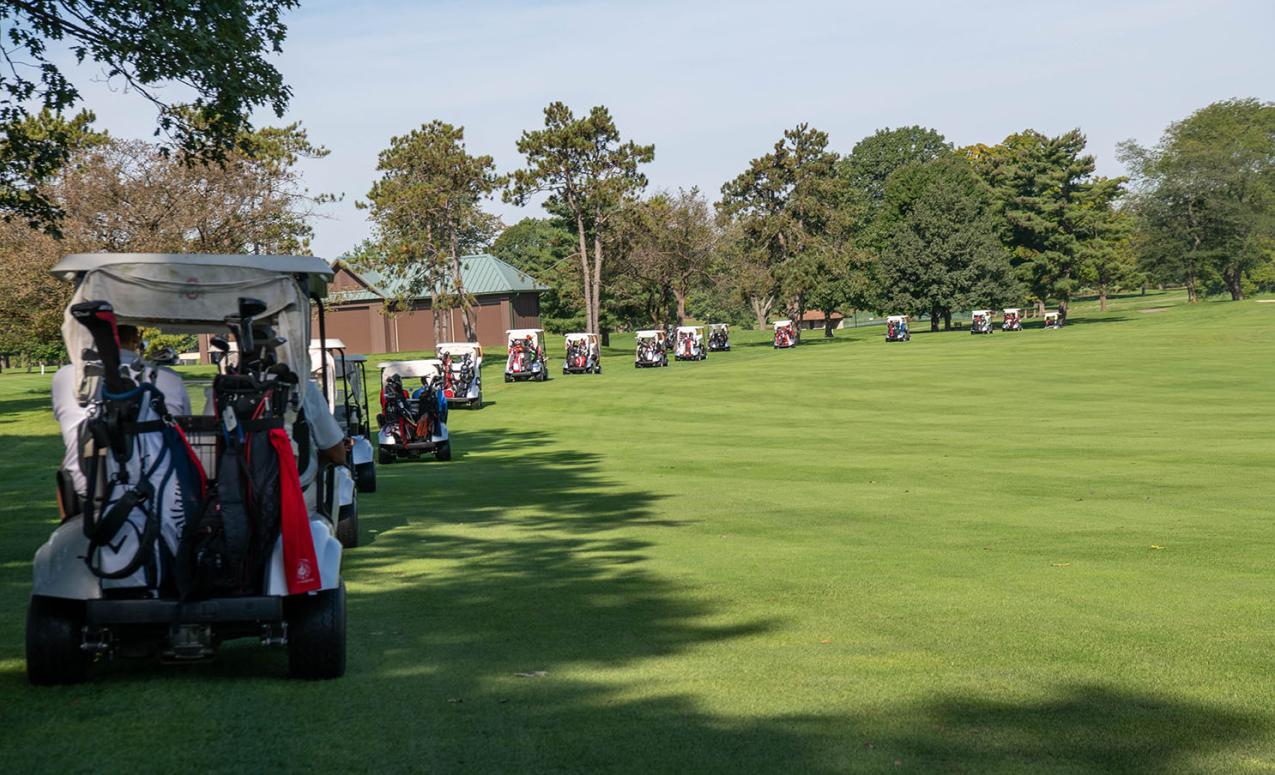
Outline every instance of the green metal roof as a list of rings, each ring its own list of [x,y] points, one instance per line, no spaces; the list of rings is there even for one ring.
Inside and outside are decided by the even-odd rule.
[[[460,257],[462,281],[467,292],[475,296],[521,292],[540,292],[548,289],[532,277],[509,264],[489,254],[477,254]],[[352,291],[341,291],[334,294],[339,301],[364,301],[379,300],[395,296],[404,283],[401,278],[387,277],[376,271],[360,271],[342,262],[341,266],[368,286],[368,290]]]

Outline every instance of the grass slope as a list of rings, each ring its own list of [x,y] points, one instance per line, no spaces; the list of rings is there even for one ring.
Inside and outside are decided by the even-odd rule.
[[[756,332],[737,332],[734,352],[663,369],[634,370],[625,338],[617,337],[601,376],[556,376],[547,384],[501,384],[499,356],[485,370],[486,409],[451,414],[457,460],[382,466],[379,492],[361,499],[364,546],[348,553],[350,664],[346,679],[315,685],[287,681],[283,653],[232,643],[213,664],[176,667],[130,662],[105,665],[88,686],[36,690],[26,686],[21,641],[31,555],[52,526],[52,474],[61,446],[47,408],[47,377],[0,376],[0,521],[0,742],[7,770],[266,770],[273,767],[352,771],[1055,772],[1269,771],[1275,767],[1275,706],[1269,607],[1275,595],[1270,488],[1275,458],[1275,304],[1213,302],[1188,308],[1176,294],[1118,299],[1108,314],[1080,308],[1068,329],[991,335],[918,332],[910,343],[885,345],[880,327],[847,332],[778,353]]]

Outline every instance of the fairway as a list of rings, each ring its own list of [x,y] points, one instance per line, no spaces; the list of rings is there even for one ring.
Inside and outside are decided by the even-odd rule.
[[[485,409],[451,412],[455,459],[379,466],[379,492],[360,497],[363,546],[347,552],[349,667],[346,678],[317,684],[287,680],[284,653],[236,641],[212,663],[178,666],[129,661],[101,665],[88,685],[32,689],[24,676],[23,635],[31,556],[55,523],[52,478],[63,448],[49,409],[48,376],[0,375],[0,521],[0,749],[6,771],[253,771],[306,767],[337,771],[506,772],[1270,772],[1275,766],[1274,526],[1271,492],[1275,462],[1275,304],[1209,301],[1189,307],[1178,292],[1115,299],[1107,314],[1080,303],[1066,329],[980,336],[915,330],[910,343],[884,344],[881,326],[806,335],[802,347],[775,352],[766,333],[735,331],[732,352],[658,369],[633,369],[630,336],[614,336],[600,376],[561,376],[561,337],[555,337],[550,383],[502,384],[499,354],[484,366]]]

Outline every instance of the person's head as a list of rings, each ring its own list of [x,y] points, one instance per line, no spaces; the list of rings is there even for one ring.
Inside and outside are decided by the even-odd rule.
[[[121,349],[137,352],[141,345],[141,336],[139,327],[129,325],[118,325],[118,334]]]

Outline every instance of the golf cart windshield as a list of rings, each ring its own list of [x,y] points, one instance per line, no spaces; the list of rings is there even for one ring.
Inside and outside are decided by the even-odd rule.
[[[190,334],[227,332],[226,318],[237,313],[239,298],[259,299],[266,307],[256,320],[271,327],[287,341],[277,349],[277,359],[299,373],[309,373],[310,298],[322,299],[333,270],[323,259],[303,256],[238,256],[178,254],[75,254],[64,257],[51,271],[54,276],[78,283],[63,321],[62,333],[78,378],[83,378],[84,351],[94,346],[88,331],[70,316],[70,306],[85,300],[110,301],[120,324],[157,328],[166,333]]]
[[[383,362],[379,364],[383,386],[391,376],[398,376],[404,380],[426,377],[433,379],[441,376],[442,362],[438,359],[423,359],[419,360]]]
[[[473,343],[456,343],[443,343],[436,345],[435,351],[440,360],[444,355],[449,355],[455,360],[463,359],[464,355],[471,355],[476,364],[481,364],[483,355],[481,345]]]
[[[524,342],[530,338],[536,350],[541,348],[542,331],[539,329],[518,329],[507,331],[508,344],[511,348],[518,342]]]

